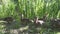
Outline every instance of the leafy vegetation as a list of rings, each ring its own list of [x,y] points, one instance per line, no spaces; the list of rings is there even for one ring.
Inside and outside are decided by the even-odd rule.
[[[19,14],[23,14],[25,18],[34,19],[35,16],[38,16],[39,18],[43,18],[44,14],[45,15],[47,16],[47,20],[51,19],[52,18],[56,18],[56,19],[60,18],[60,0],[0,0],[0,18],[3,18],[13,15],[12,17],[18,22],[14,23],[16,24],[12,26],[15,28],[18,28],[22,25],[19,23],[21,23],[20,21],[21,17],[20,19],[21,15],[20,17]],[[50,28],[44,29],[46,28],[41,28],[41,29],[40,33],[43,34],[56,34],[58,32],[54,31],[50,31],[52,30]],[[32,23],[30,24],[29,22],[29,26],[31,26],[32,26],[32,27],[31,27],[32,29],[31,30],[33,30],[32,33],[33,32],[35,32],[35,28],[34,31],[33,28],[34,26],[31,25],[33,24]],[[3,30],[5,27],[6,26],[2,27],[1,23],[2,24],[1,22],[0,26],[1,24],[0,28],[0,30]],[[49,23],[47,22],[48,27],[49,25]],[[15,26],[16,26],[17,27],[15,27]],[[56,29],[55,28],[55,30],[56,30]],[[33,34],[34,34],[35,33],[33,33]]]

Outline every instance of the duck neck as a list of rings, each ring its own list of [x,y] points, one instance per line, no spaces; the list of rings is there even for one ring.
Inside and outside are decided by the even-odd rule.
[[[38,18],[35,18],[35,23],[39,22],[38,21]]]
[[[24,17],[23,13],[22,15],[21,13],[21,19],[25,18]]]

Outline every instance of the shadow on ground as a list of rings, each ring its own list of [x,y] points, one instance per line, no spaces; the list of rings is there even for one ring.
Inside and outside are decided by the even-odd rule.
[[[8,25],[6,24],[4,24],[5,26],[4,30],[1,32],[4,32],[4,34],[54,34],[58,32],[60,32],[60,28],[53,28],[53,29],[49,27],[47,27],[44,25],[46,27],[40,26],[36,26],[36,25],[32,23],[24,24],[19,23],[15,21],[15,22],[12,23]]]

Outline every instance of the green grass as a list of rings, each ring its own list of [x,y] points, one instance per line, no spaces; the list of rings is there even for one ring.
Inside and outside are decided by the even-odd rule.
[[[7,1],[3,0],[0,0],[0,18],[8,17],[9,16],[14,15],[12,17],[16,19],[17,23],[15,26],[17,27],[15,28],[18,28],[20,24],[20,16],[17,14],[24,14],[24,17],[27,18],[32,19],[36,16],[38,16],[40,18],[44,17],[42,16],[47,16],[47,20],[51,18],[57,18],[55,19],[60,18],[60,0],[16,0],[18,1],[14,0],[5,0]],[[42,32],[45,32],[46,31],[50,34],[54,34],[56,33],[52,32],[46,30],[50,30],[49,29],[45,30],[47,29],[43,30],[44,28],[41,30],[41,33],[42,34]],[[0,26],[2,29],[3,27]],[[2,30],[1,28],[0,30]],[[47,21],[47,23],[48,23],[48,22]]]

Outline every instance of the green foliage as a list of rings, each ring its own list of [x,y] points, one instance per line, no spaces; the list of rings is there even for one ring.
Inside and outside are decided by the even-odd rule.
[[[27,18],[31,19],[35,17],[35,16],[39,16],[37,17],[41,18],[47,13],[46,17],[48,15],[47,19],[48,17],[49,19],[52,18],[60,18],[60,0],[0,0],[0,18],[8,17],[9,16],[14,15],[11,17],[14,17],[19,23],[20,21],[20,16],[17,15],[20,14],[24,14],[24,17]],[[17,24],[16,28],[18,26]],[[0,27],[1,27],[1,26],[0,25]]]

